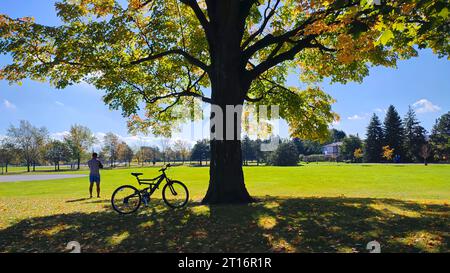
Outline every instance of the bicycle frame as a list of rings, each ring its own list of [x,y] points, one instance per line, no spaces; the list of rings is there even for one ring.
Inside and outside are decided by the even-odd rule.
[[[150,190],[149,195],[151,196],[159,187],[163,180],[165,179],[167,183],[170,183],[170,179],[168,178],[167,177],[164,171],[162,171],[164,172],[160,175],[154,178],[150,179],[141,179],[137,176],[136,178],[140,186],[141,185],[147,185],[149,186],[141,190],[140,191],[140,192],[144,192],[145,191]],[[157,182],[153,183],[147,183],[151,181],[156,181],[157,179]]]

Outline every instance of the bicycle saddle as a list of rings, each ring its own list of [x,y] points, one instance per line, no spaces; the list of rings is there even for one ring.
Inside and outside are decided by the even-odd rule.
[[[131,175],[136,176],[136,177],[140,175],[143,175],[143,173],[131,173]]]

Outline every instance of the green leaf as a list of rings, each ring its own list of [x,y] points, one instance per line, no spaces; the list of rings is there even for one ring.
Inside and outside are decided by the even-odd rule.
[[[394,36],[393,32],[389,29],[388,29],[384,31],[378,40],[378,42],[382,44],[382,45],[386,45],[390,40],[394,38]]]
[[[448,19],[449,17],[449,12],[448,8],[444,8],[439,12],[438,16],[443,17],[441,18]]]
[[[401,22],[397,22],[391,27],[395,30],[400,31],[404,31],[406,28],[406,24]]]

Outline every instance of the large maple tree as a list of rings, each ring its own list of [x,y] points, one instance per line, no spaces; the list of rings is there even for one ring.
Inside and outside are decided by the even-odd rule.
[[[332,99],[315,84],[326,78],[336,82],[360,81],[368,74],[370,66],[386,66],[395,67],[397,60],[417,56],[417,48],[430,48],[440,56],[449,56],[449,2],[444,0],[389,0],[374,5],[374,1],[276,0],[131,0],[127,1],[103,0],[74,0],[55,3],[57,15],[62,20],[59,26],[45,26],[28,17],[12,18],[7,15],[0,15],[0,53],[9,53],[13,60],[2,68],[0,77],[14,83],[26,78],[48,81],[60,89],[83,80],[105,91],[104,101],[113,108],[121,109],[128,118],[130,130],[169,135],[176,122],[186,121],[190,116],[177,111],[177,106],[194,111],[196,100],[214,104],[225,110],[227,105],[279,105],[281,117],[288,122],[293,136],[319,139],[327,133],[328,124],[337,117],[331,110]],[[240,139],[211,141],[210,183],[203,203],[239,203],[253,200],[246,189],[243,176]],[[286,77],[291,71],[298,72],[304,88],[286,87]],[[235,132],[239,131],[241,124],[235,124]]]

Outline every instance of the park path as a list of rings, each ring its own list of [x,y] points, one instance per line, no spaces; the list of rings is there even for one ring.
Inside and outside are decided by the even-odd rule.
[[[9,182],[28,181],[32,181],[51,180],[63,179],[74,178],[85,177],[88,175],[82,174],[57,174],[45,175],[41,174],[39,175],[8,175],[0,176],[0,182]]]

